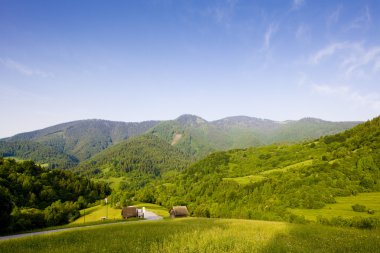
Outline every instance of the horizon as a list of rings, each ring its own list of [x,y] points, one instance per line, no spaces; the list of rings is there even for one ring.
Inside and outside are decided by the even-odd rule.
[[[380,21],[380,2],[373,0],[341,2],[331,1],[320,2],[307,0],[267,1],[252,2],[243,0],[201,1],[146,0],[137,2],[71,1],[57,2],[17,0],[5,0],[0,2],[0,32],[3,36],[0,42],[0,86],[2,93],[0,105],[3,109],[3,122],[0,126],[0,138],[6,138],[19,133],[28,132],[67,122],[85,119],[101,119],[126,122],[140,122],[148,120],[172,120],[186,112],[210,121],[230,117],[225,115],[241,115],[277,121],[294,120],[310,117],[330,121],[365,121],[380,116],[380,29],[377,25]]]
[[[342,122],[366,122],[364,121],[355,120],[353,121],[334,121],[313,117],[304,117],[297,119],[278,120],[266,118],[260,118],[252,116],[243,115],[227,116],[221,118],[215,119],[210,120],[205,118],[198,115],[191,114],[185,113],[171,119],[150,119],[139,121],[126,121],[114,120],[95,118],[82,119],[66,121],[67,122],[60,122],[47,126],[41,127],[43,128],[34,129],[29,131],[19,132],[15,134],[7,136],[0,136],[0,140],[12,137],[18,134],[20,134],[37,131],[45,129],[51,127],[59,125],[73,122],[84,121],[92,121],[90,120],[99,121],[107,121],[125,123],[140,123],[150,121],[159,121],[161,122],[175,120],[182,116],[193,116],[198,117],[204,120],[209,123],[212,122],[229,118],[238,117],[244,117],[253,118],[261,120],[267,120],[279,123],[298,121],[305,119],[315,119],[330,122],[337,122],[335,123]]]

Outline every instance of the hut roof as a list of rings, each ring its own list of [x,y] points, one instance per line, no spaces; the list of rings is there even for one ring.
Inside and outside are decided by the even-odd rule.
[[[173,210],[175,215],[178,216],[188,216],[189,214],[188,210],[186,206],[173,206],[172,210]]]

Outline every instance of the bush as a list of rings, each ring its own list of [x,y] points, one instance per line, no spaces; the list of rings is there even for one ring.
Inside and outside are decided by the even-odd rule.
[[[75,203],[67,201],[68,202],[63,203],[62,204],[60,200],[58,200],[44,210],[44,214],[46,222],[48,226],[52,226],[61,225],[69,222],[80,216],[80,214],[77,206]]]
[[[364,205],[356,204],[352,206],[353,211],[358,212],[364,212],[366,211],[366,207]]]
[[[15,231],[28,230],[45,227],[46,224],[44,216],[44,212],[41,210],[33,208],[30,208],[20,209],[16,207],[12,212],[12,219],[11,230]]]

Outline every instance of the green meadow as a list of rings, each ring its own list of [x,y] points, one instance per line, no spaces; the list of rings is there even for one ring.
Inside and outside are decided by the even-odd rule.
[[[336,203],[332,204],[328,204],[321,209],[288,209],[293,213],[299,215],[303,215],[307,220],[316,221],[318,216],[326,218],[338,217],[349,218],[358,216],[363,217],[376,217],[380,218],[380,192],[375,192],[373,193],[361,193],[355,196],[343,197],[336,197]],[[366,212],[357,212],[353,211],[352,206],[356,204],[364,205],[368,209],[376,211],[374,214],[369,214]]]
[[[108,206],[102,205],[96,205],[98,206],[91,207],[80,211],[81,216],[69,225],[77,224],[81,224],[89,222],[97,222],[101,221],[102,217],[108,217],[108,221],[118,221],[123,220],[121,216],[121,208],[114,208],[109,205]],[[151,211],[162,217],[169,217],[169,213],[167,209],[161,206],[153,204],[147,203],[137,202],[133,202],[132,205],[138,208],[145,207],[147,211]]]
[[[51,234],[0,241],[0,252],[4,253],[13,252],[47,252],[51,253],[66,252],[160,252],[164,253],[181,252],[290,252],[380,252],[380,230],[362,230],[350,228],[341,228],[318,225],[303,225],[278,222],[226,219],[186,218],[184,219],[167,219],[159,221],[121,223],[104,226],[78,228],[70,231],[63,231]]]

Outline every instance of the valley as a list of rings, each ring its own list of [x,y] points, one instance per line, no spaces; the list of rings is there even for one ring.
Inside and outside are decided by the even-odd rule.
[[[122,221],[120,213],[122,206],[133,205],[137,207],[143,206],[163,217],[164,221],[145,225],[115,224],[107,227],[114,236],[119,226],[132,226],[137,229],[147,226],[140,235],[156,238],[154,242],[138,246],[134,240],[126,242],[127,247],[150,250],[160,250],[167,252],[178,250],[179,245],[167,243],[172,240],[183,241],[179,238],[164,234],[156,235],[151,234],[156,226],[186,234],[194,228],[198,236],[211,236],[200,244],[194,243],[194,250],[202,250],[210,246],[210,252],[228,252],[229,247],[237,247],[239,253],[254,249],[261,253],[275,249],[284,250],[307,251],[316,246],[310,242],[316,236],[326,242],[327,248],[320,248],[321,252],[325,250],[334,251],[336,246],[328,243],[329,237],[318,235],[321,231],[337,229],[343,237],[351,233],[368,233],[368,238],[377,237],[380,226],[380,206],[378,202],[380,189],[380,116],[339,133],[301,141],[280,143],[244,148],[215,151],[203,157],[189,151],[207,137],[197,137],[199,125],[205,124],[205,120],[183,117],[175,124],[188,124],[187,128],[197,126],[190,136],[196,140],[188,146],[184,145],[188,132],[168,127],[168,122],[158,123],[156,127],[144,133],[118,142],[82,161],[78,165],[64,169],[43,168],[33,162],[22,159],[15,161],[10,158],[1,160],[1,180],[6,183],[1,189],[1,198],[14,204],[4,208],[1,216],[7,227],[3,234],[65,224],[69,227],[87,224],[97,224],[107,216],[106,223]],[[76,237],[88,230],[93,232],[92,242],[98,241],[97,233],[107,228],[97,227],[64,232],[45,236],[51,238]],[[177,205],[186,205],[192,218],[178,220],[167,220],[169,208]],[[61,190],[64,181],[58,177],[51,177],[48,173],[63,173],[69,179],[75,190],[70,194]],[[241,243],[256,230],[263,231],[262,242]],[[219,246],[214,244],[236,232],[239,228],[238,236]],[[356,241],[346,247],[348,251],[356,251],[360,243]],[[40,237],[16,239],[29,244]],[[57,181],[54,186],[48,186],[45,180],[50,177]],[[0,243],[5,250],[12,245],[12,241]],[[208,223],[213,229],[202,228],[202,223]],[[354,204],[363,209],[359,212],[353,210]],[[298,244],[306,236],[308,244]],[[108,205],[104,206],[103,196],[108,198]],[[210,235],[220,230],[220,236],[214,237]],[[94,189],[84,193],[84,186]],[[285,238],[292,244],[280,243]],[[15,178],[14,173],[21,173],[22,177]],[[121,242],[115,241],[118,250]],[[176,224],[182,224],[179,231]],[[51,246],[58,242],[53,239]],[[271,241],[276,237],[276,245]],[[74,181],[82,182],[82,186]],[[87,245],[86,250],[92,247]]]

